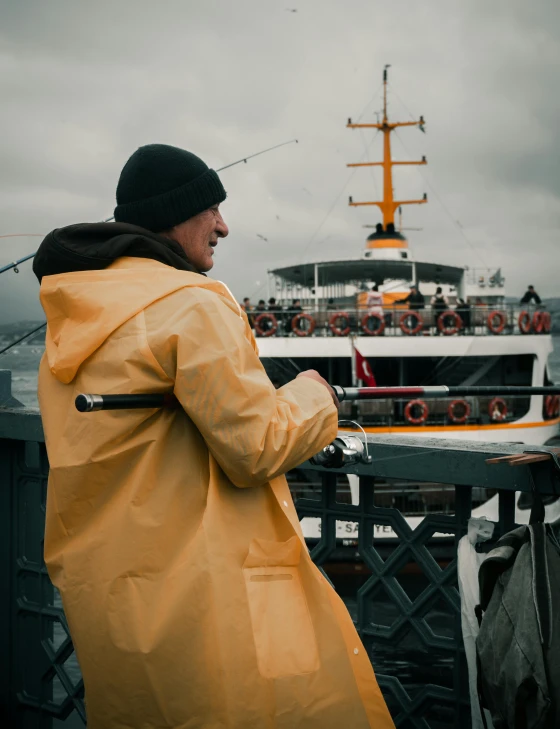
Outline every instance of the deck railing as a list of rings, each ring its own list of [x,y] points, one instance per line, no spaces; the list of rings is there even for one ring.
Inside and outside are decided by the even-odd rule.
[[[516,396],[493,397],[489,396],[472,396],[458,399],[428,399],[424,400],[384,399],[359,401],[355,402],[345,401],[341,403],[340,410],[341,417],[347,417],[357,421],[365,427],[376,428],[394,428],[418,426],[456,428],[463,426],[497,425],[517,421],[528,413],[530,405],[530,397]],[[544,420],[552,420],[558,417],[558,398],[547,397],[543,402],[542,416]]]
[[[312,558],[334,584],[347,605],[374,666],[397,727],[470,727],[467,680],[460,628],[460,608],[456,574],[456,545],[465,533],[473,502],[483,502],[486,489],[497,495],[497,530],[500,534],[514,527],[515,491],[531,492],[531,477],[528,466],[488,465],[487,458],[521,452],[524,446],[375,436],[368,438],[372,462],[354,465],[334,472],[306,464],[289,474],[299,515],[315,524],[316,537],[310,540]],[[0,594],[0,726],[33,729],[74,729],[85,725],[83,686],[67,623],[59,598],[49,579],[42,556],[48,464],[39,412],[21,409],[0,409]],[[418,487],[424,499],[439,490],[442,507],[434,510],[413,529],[414,523],[399,510],[399,503],[388,487],[393,482],[409,482],[411,491]],[[557,484],[551,466],[545,460],[532,466],[532,476],[543,493],[552,493]],[[339,484],[348,477],[357,490],[352,500]]]
[[[313,336],[331,336],[336,337],[357,336],[469,336],[527,334],[548,334],[551,330],[551,314],[542,308],[511,306],[473,306],[468,308],[453,306],[443,311],[431,308],[409,309],[405,306],[388,306],[357,309],[351,308],[339,309],[335,307],[305,307],[300,309],[268,310],[252,309],[248,314],[258,337]]]

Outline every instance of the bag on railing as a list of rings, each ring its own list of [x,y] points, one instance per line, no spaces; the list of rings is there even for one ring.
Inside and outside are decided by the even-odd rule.
[[[477,663],[476,658],[476,638],[479,632],[479,627],[475,614],[475,608],[480,602],[478,575],[481,565],[486,558],[486,554],[476,551],[476,545],[491,538],[495,527],[494,523],[483,517],[479,518],[471,517],[468,522],[468,531],[459,541],[457,549],[457,575],[459,591],[461,602],[461,623],[465,653],[469,677],[469,691],[471,707],[471,729],[483,729],[484,725],[478,700]]]
[[[560,726],[560,545],[551,525],[543,523],[544,507],[539,497],[535,494],[541,507],[539,517],[526,526],[520,527],[503,536],[481,565],[479,573],[480,604],[477,608],[480,629],[476,641],[480,706],[490,710],[495,729],[550,729]]]

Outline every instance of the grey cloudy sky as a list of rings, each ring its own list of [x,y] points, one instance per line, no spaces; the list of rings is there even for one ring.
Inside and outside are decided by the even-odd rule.
[[[372,120],[382,104],[378,89],[383,65],[390,62],[390,113],[404,121],[422,113],[427,123],[425,136],[414,128],[401,130],[394,142],[395,158],[428,157],[428,168],[395,170],[396,196],[417,197],[428,191],[430,204],[405,209],[405,226],[423,228],[408,235],[416,257],[461,264],[502,266],[511,295],[533,282],[542,295],[558,295],[560,223],[560,3],[556,0],[391,0],[198,0],[95,0],[0,0],[0,233],[38,233],[76,222],[100,220],[112,214],[117,177],[128,156],[140,145],[160,141],[193,150],[215,168],[295,136],[299,142],[221,173],[229,197],[222,209],[231,233],[218,247],[213,275],[227,282],[238,297],[265,295],[266,269],[294,261],[360,255],[366,232],[361,225],[378,222],[377,208],[348,208],[346,199],[376,199],[382,180],[364,168],[351,175],[345,163],[362,160],[368,146],[372,160],[381,154],[379,137],[345,129],[347,116]],[[28,262],[17,276],[10,272],[0,277],[0,321],[41,318],[37,285]],[[0,238],[2,264],[35,250],[40,238]]]

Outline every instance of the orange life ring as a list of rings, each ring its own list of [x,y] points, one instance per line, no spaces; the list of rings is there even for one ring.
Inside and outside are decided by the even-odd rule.
[[[518,323],[519,328],[522,334],[527,334],[531,331],[531,327],[532,321],[531,316],[528,311],[524,310],[519,314]]]
[[[470,416],[471,410],[471,406],[466,400],[462,399],[458,399],[452,401],[449,405],[447,411],[449,419],[454,423],[458,424],[462,424],[466,422]],[[461,407],[463,410],[462,414],[458,414],[456,411],[456,407]]]
[[[551,322],[552,324],[551,316],[550,312],[546,311],[544,312],[543,313],[543,329],[545,333],[550,333],[551,331]]]
[[[560,413],[560,397],[557,395],[549,395],[545,397],[544,406],[545,413],[547,418],[552,419],[558,417]]]
[[[349,334],[350,330],[350,319],[348,314],[344,312],[336,312],[329,318],[329,327],[335,336],[345,336]],[[343,327],[338,326],[337,322],[341,319],[344,319],[345,323]]]
[[[504,312],[497,310],[493,310],[495,311],[490,312],[487,318],[487,326],[489,331],[495,334],[500,334],[504,329],[507,321],[506,316]]]
[[[452,310],[446,310],[437,317],[437,326],[439,331],[446,335],[452,335],[458,333],[464,323],[458,313]],[[445,323],[446,318],[453,318],[453,324],[450,326]]]
[[[418,333],[422,330],[423,326],[423,320],[417,312],[413,311],[408,311],[401,315],[399,322],[400,329],[407,335],[414,335]],[[416,325],[413,327],[409,327],[407,322],[410,317],[416,320]]]
[[[535,333],[542,333],[544,326],[544,311],[535,311],[533,315],[532,322],[532,327]]]
[[[504,421],[506,419],[508,412],[507,406],[504,400],[499,397],[494,397],[490,402],[488,406],[488,413],[491,421],[498,422]]]
[[[385,328],[385,321],[383,316],[377,313],[370,312],[365,315],[362,319],[361,323],[361,327],[364,333],[371,336],[379,336],[384,332]],[[379,322],[379,326],[375,329],[370,328],[368,325],[370,319],[374,319]]]
[[[278,322],[276,318],[272,313],[267,312],[259,315],[255,318],[254,323],[255,330],[258,336],[267,337],[272,336],[277,331],[278,327]],[[268,320],[271,324],[270,328],[263,329],[261,324]]]
[[[311,315],[302,312],[295,315],[292,320],[291,324],[291,328],[294,333],[298,336],[303,337],[311,335],[315,329],[316,325],[315,319]],[[305,320],[309,322],[309,329],[302,329],[299,325],[302,320]]]
[[[422,424],[426,422],[429,412],[428,405],[423,400],[417,399],[408,402],[405,407],[404,412],[404,416],[408,423],[415,425]],[[414,417],[411,410],[418,406],[421,410],[421,415]]]

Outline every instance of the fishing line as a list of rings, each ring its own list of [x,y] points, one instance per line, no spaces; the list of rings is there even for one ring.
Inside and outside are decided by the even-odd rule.
[[[13,234],[8,234],[0,235],[0,238],[21,237],[44,237],[44,234],[39,234],[19,233],[15,233]]]
[[[1,350],[0,351],[0,356],[5,353],[14,346],[46,326],[47,322],[41,323],[41,325],[30,331]]]
[[[261,151],[248,156],[218,169],[217,172],[222,171],[228,168],[236,165],[242,162],[247,163],[247,159],[248,160],[265,153],[284,146],[293,143],[298,143],[298,140],[294,138],[294,139],[276,145]]]

